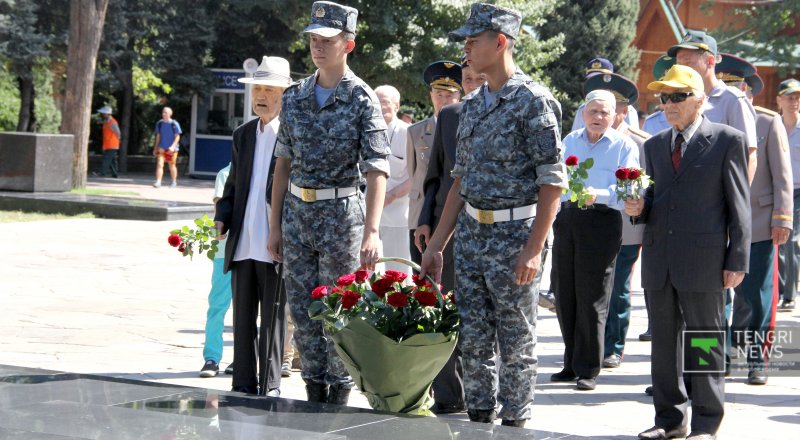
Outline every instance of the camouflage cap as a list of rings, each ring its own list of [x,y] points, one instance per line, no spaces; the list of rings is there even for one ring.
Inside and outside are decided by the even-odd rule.
[[[448,34],[451,41],[460,41],[479,34],[485,31],[493,31],[505,34],[507,36],[513,38],[517,37],[521,24],[522,16],[518,11],[511,9],[484,3],[474,3],[471,7],[470,14],[463,26]]]
[[[338,35],[343,31],[355,34],[358,10],[354,8],[327,1],[317,1],[313,3],[311,13],[311,24],[303,30],[304,33],[314,33],[326,38]]]

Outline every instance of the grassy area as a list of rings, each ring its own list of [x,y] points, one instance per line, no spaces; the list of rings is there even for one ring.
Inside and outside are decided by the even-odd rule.
[[[114,190],[110,189],[98,188],[84,188],[82,189],[72,189],[70,192],[74,194],[97,195],[122,196],[139,196],[140,194],[136,192],[130,191]]]
[[[72,219],[79,218],[95,218],[94,213],[85,213],[73,216],[62,214],[47,214],[35,212],[11,211],[4,211],[0,210],[0,223],[27,222],[33,221],[50,220]]]

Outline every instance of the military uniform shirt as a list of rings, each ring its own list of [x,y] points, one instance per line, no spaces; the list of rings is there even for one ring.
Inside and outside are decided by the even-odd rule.
[[[786,127],[787,131],[793,177],[794,187],[796,189],[800,189],[800,119],[799,119],[794,127]]]
[[[709,94],[703,114],[712,122],[724,124],[741,131],[745,134],[745,138],[748,148],[756,148],[757,144],[757,139],[755,123],[755,110],[747,99],[744,93],[737,89],[727,86],[723,81],[717,81],[715,85]]]
[[[483,90],[489,86],[485,83],[480,90],[466,96],[459,119],[457,138],[456,162],[451,173],[454,177],[461,177],[461,195],[464,200],[479,209],[504,209],[536,203],[539,185],[550,185],[565,188],[567,184],[565,168],[561,161],[560,129],[561,107],[549,92],[518,69],[499,91],[494,102],[487,108],[485,104]]]
[[[671,125],[669,124],[663,111],[659,110],[646,118],[642,129],[646,132],[652,136],[666,129],[670,129]]]
[[[302,80],[287,88],[283,96],[278,137],[276,147],[276,156],[291,159],[290,181],[301,188],[313,188],[354,187],[364,182],[362,175],[372,171],[379,171],[389,175],[389,166],[387,158],[390,152],[385,123],[376,96],[370,87],[348,69],[333,93],[321,107],[317,104],[315,96],[316,74]]]

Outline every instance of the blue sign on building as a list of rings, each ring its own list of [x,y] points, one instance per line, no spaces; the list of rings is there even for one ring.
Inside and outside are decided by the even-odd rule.
[[[245,84],[238,82],[238,78],[243,77],[242,72],[235,72],[217,71],[213,71],[217,81],[217,89],[232,90],[245,90]]]

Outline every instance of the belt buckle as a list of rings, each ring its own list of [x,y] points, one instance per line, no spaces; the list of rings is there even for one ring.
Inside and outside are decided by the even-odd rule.
[[[316,194],[316,190],[312,188],[301,188],[301,199],[305,202],[313,202],[317,201]]]
[[[493,211],[489,210],[485,210],[477,209],[477,219],[479,223],[484,224],[492,224],[495,222],[494,219]]]

